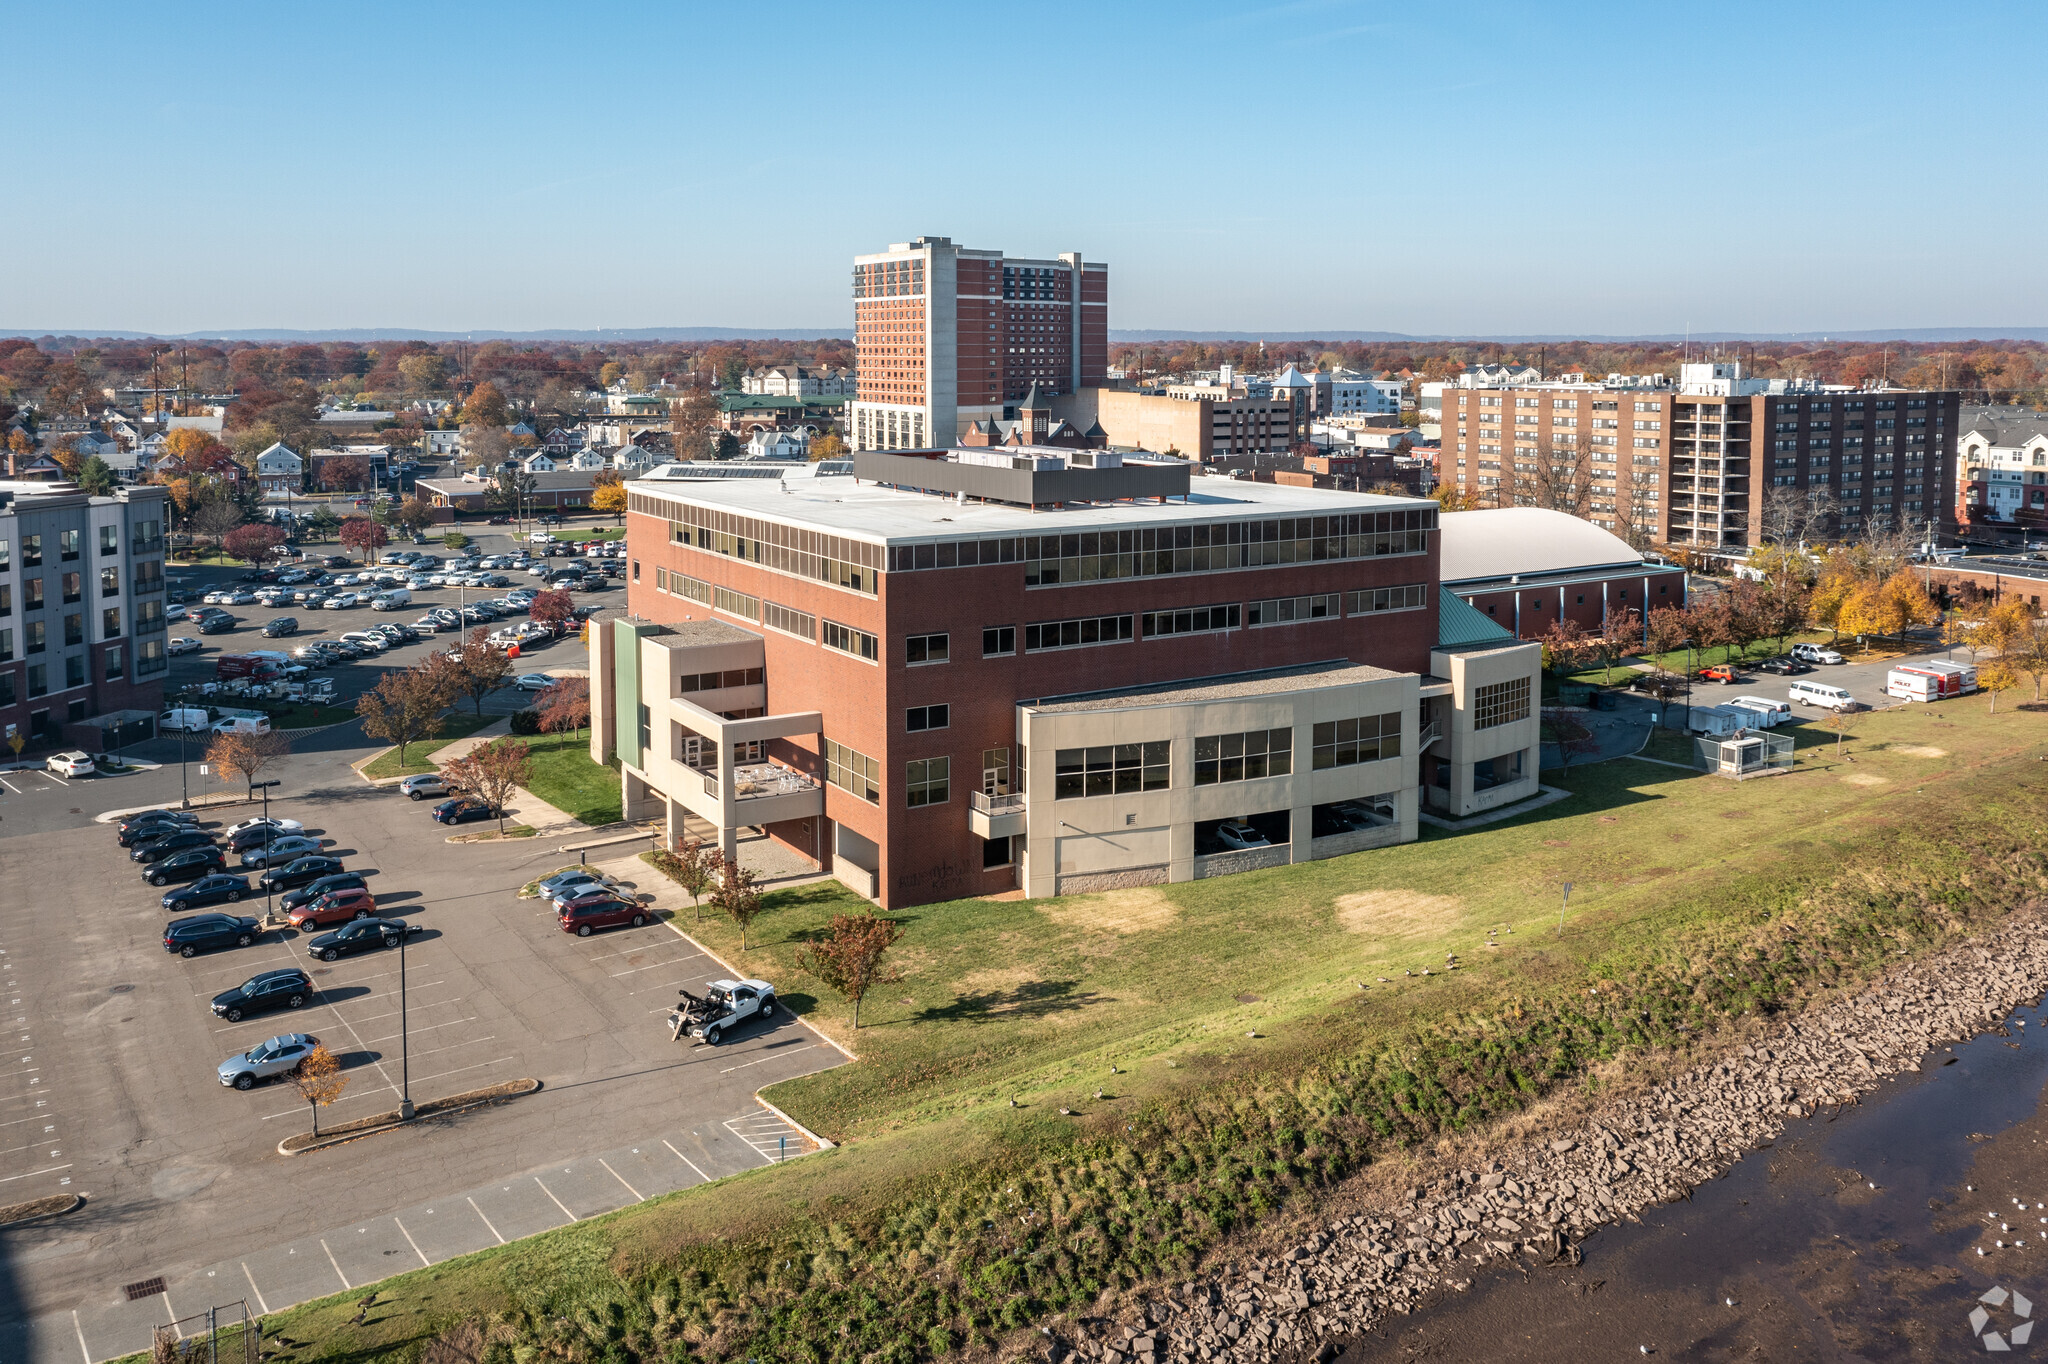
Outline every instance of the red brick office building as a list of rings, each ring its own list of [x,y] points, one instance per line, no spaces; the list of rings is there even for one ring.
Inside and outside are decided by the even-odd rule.
[[[686,811],[710,823],[730,850],[738,829],[756,826],[889,907],[1023,888],[1035,895],[1188,879],[1412,839],[1422,804],[1463,814],[1535,791],[1534,650],[1440,590],[1437,504],[1427,499],[1330,492],[1195,476],[1182,460],[1123,461],[1110,452],[1002,449],[855,454],[851,476],[800,470],[780,479],[641,479],[629,484],[630,617],[593,635],[593,756],[621,760],[629,818],[667,812],[673,839]]]
[[[858,371],[856,400],[848,406],[846,425],[853,450],[916,449],[952,445],[971,423],[1010,420],[1034,384],[1049,398],[1104,384],[1107,368],[1107,266],[1068,252],[1051,259],[1010,258],[1001,252],[960,247],[943,237],[922,237],[855,260],[853,284]]]

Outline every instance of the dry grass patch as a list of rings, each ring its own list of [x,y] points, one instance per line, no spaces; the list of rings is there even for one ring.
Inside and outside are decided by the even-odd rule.
[[[1880,775],[1869,773],[1854,773],[1845,775],[1839,779],[1844,783],[1859,786],[1873,786],[1887,783],[1889,779]]]
[[[1062,926],[1123,934],[1134,934],[1168,927],[1180,916],[1181,908],[1157,887],[1140,887],[1043,902],[1038,906],[1040,912]]]
[[[1465,901],[1460,897],[1405,890],[1378,890],[1341,895],[1334,901],[1334,911],[1338,924],[1349,932],[1406,936],[1438,933],[1456,926],[1465,909]]]
[[[1949,756],[1948,750],[1928,745],[1901,743],[1891,743],[1883,746],[1885,751],[1909,757],[1928,759],[1936,759]]]

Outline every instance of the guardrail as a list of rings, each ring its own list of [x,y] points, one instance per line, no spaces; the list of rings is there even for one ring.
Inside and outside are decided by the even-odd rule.
[[[1017,812],[1023,809],[1026,798],[1020,793],[1009,793],[990,795],[977,790],[969,792],[970,805],[972,809],[991,815]]]

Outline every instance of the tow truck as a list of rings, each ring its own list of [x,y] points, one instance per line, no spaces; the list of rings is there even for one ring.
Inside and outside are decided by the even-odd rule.
[[[773,985],[759,978],[741,981],[723,980],[712,982],[701,997],[684,988],[679,990],[680,1002],[670,1014],[671,1040],[679,1042],[688,1036],[714,1046],[734,1027],[751,1018],[769,1019],[774,1016],[777,1006]]]

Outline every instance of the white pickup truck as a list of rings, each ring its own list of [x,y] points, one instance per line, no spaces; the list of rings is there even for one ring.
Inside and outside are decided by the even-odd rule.
[[[721,980],[711,983],[704,996],[696,996],[686,989],[679,990],[681,1001],[669,1017],[673,1042],[687,1037],[696,1038],[709,1045],[717,1045],[731,1029],[752,1018],[771,1019],[777,1008],[774,987],[761,979],[750,979],[743,981]]]

